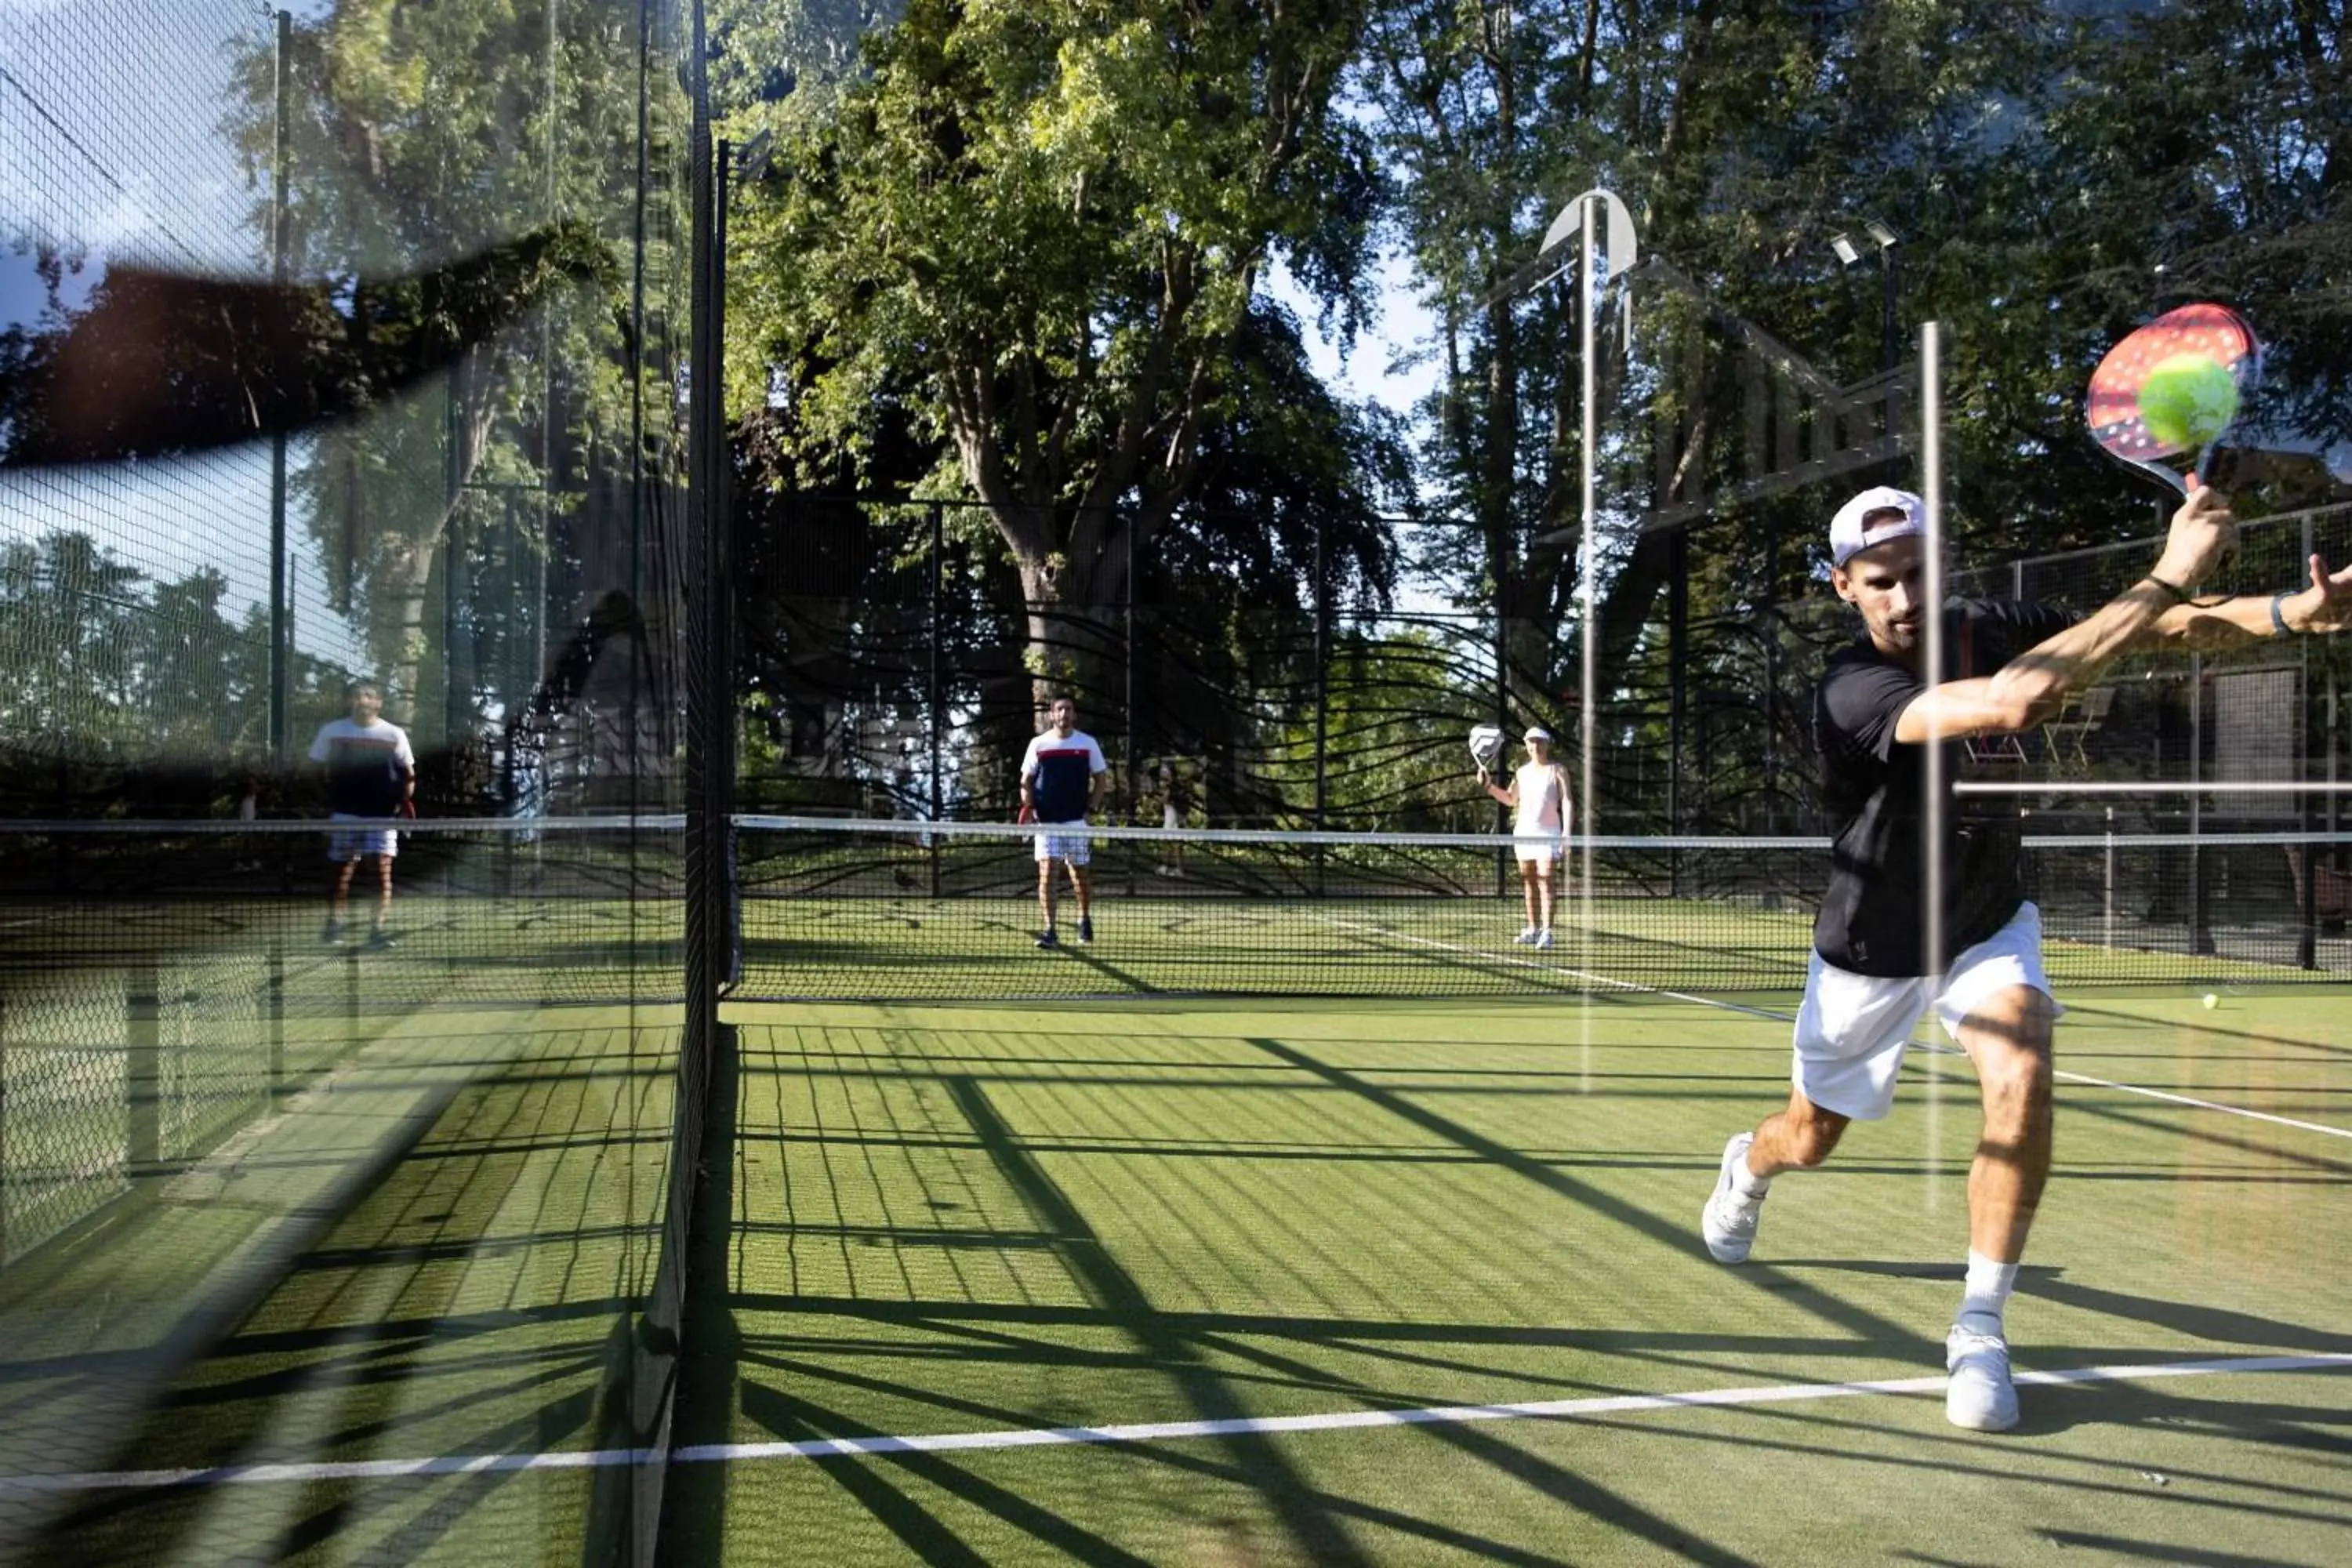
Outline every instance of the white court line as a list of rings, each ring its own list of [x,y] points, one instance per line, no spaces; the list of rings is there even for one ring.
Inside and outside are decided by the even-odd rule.
[[[1676,992],[1569,967],[1563,963],[1544,962],[1513,954],[1505,954],[1418,936],[1373,924],[1325,916],[1316,916],[1326,924],[1472,957],[1482,962],[1507,964],[1576,979],[1617,990],[1654,995],[1782,1022],[1793,1022],[1793,1016],[1728,1002],[1717,998]]]
[[[1935,1394],[1944,1389],[1947,1379],[1937,1376],[1399,1409],[1352,1410],[1291,1415],[690,1446],[672,1450],[673,1463],[806,1460],[875,1455],[985,1451],[1031,1447],[1129,1444],[1355,1429],[1583,1417],[1667,1410],[1766,1405],[1847,1397]],[[358,1461],[243,1465],[199,1468],[0,1477],[0,1496],[488,1474],[629,1466],[657,1461],[657,1450],[637,1448]],[[2082,1367],[2014,1374],[2019,1385],[2064,1385],[2218,1374],[2352,1370],[2352,1352]]]
[[[2092,1085],[2200,1109],[2214,1110],[2304,1131],[2352,1140],[2352,1130],[2263,1112],[2060,1069],[2053,1069],[2056,1077],[2078,1083]]]
[[[1793,1025],[1795,1015],[1724,1001],[1719,998],[1677,992],[1510,955],[1496,953],[1393,931],[1326,917],[1328,923],[1455,952],[1487,962],[1507,963],[1583,980],[1620,990],[1648,994]],[[2061,1079],[2339,1138],[2352,1139],[2352,1129],[2309,1121],[2053,1068],[2053,1076]],[[1938,1055],[1965,1056],[1958,1047],[1929,1041],[1916,1041],[1918,1047]]]

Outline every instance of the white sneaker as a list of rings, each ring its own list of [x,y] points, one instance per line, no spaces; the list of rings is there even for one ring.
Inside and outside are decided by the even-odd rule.
[[[1538,933],[1538,929],[1531,926],[1525,929],[1513,939],[1515,944],[1526,945],[1536,942]]]
[[[1553,934],[1549,929],[1539,931],[1533,941],[1532,945],[1539,949],[1550,949],[1553,945]]]
[[[2002,1334],[1979,1332],[1956,1322],[1948,1333],[1947,1344],[1948,1383],[1947,1416],[1953,1425],[1973,1430],[1993,1432],[2009,1430],[2019,1422],[2019,1406],[2011,1374],[2008,1346]]]
[[[1734,1170],[1743,1161],[1753,1138],[1752,1132],[1742,1132],[1728,1140],[1719,1169],[1718,1181],[1702,1213],[1702,1234],[1708,1250],[1716,1261],[1738,1264],[1748,1258],[1760,1213],[1763,1198],[1746,1196],[1734,1184]]]

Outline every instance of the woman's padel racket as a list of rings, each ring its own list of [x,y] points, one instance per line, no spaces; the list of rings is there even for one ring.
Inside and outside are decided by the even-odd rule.
[[[2185,496],[2189,471],[2203,477],[2210,454],[2260,385],[2262,349],[2252,331],[2239,313],[2217,303],[2195,303],[2168,311],[2128,334],[2102,359],[2090,382],[2085,415],[2091,434],[2101,448]]]

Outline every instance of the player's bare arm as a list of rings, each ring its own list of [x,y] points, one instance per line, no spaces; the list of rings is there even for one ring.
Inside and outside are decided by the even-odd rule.
[[[2309,585],[2273,595],[2236,595],[2215,602],[2178,605],[2168,610],[2141,636],[2141,646],[2207,648],[2231,646],[2283,634],[2332,634],[2352,629],[2352,565],[2331,574],[2323,557],[2315,553],[2308,558]]]
[[[1991,677],[1946,682],[1920,694],[1899,718],[1895,739],[1902,743],[2028,730],[2052,717],[2068,695],[2095,684],[2114,658],[2142,644],[2165,614],[2180,607],[2181,592],[2203,577],[2234,541],[2234,527],[2225,498],[2211,489],[2195,485],[2174,518],[2156,569],[2084,620],[2016,658]]]

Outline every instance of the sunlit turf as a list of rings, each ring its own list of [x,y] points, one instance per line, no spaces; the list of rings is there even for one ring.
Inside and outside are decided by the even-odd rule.
[[[1398,1004],[741,1008],[743,1131],[733,1182],[733,1395],[698,1441],[957,1432],[1700,1390],[1937,1373],[1965,1245],[1963,1180],[1976,1133],[1972,1082],[1958,1058],[1916,1057],[1895,1115],[1853,1132],[1830,1170],[1776,1186],[1754,1262],[1735,1271],[1705,1258],[1695,1227],[1724,1139],[1785,1095],[1786,1025],[1748,1014],[1651,999],[1465,1007]],[[1948,1428],[1935,1396],[1889,1396],[1543,1421],[1200,1438],[1144,1445],[735,1463],[697,1492],[680,1561],[780,1562],[2022,1562],[2080,1547],[2087,1558],[2326,1563],[2352,1551],[2352,1463],[2343,1446],[2347,1374],[2320,1372],[2027,1389],[2024,1429],[1990,1439]],[[2059,1163],[2010,1323],[2025,1369],[2352,1349],[2344,1278],[2352,1141],[2072,1082],[2061,1087]],[[2352,1130],[2352,1016],[2340,991],[2232,995],[2212,1012],[2179,989],[2094,997],[2062,1029],[2062,1065],[2085,1075]]]

